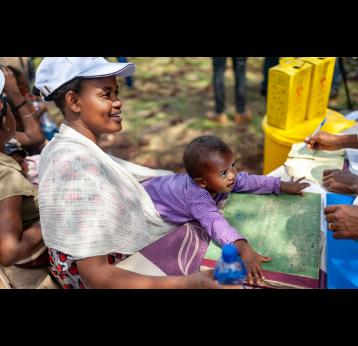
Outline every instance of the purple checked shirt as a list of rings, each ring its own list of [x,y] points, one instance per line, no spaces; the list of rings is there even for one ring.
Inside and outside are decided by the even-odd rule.
[[[183,224],[190,221],[197,220],[213,240],[222,245],[230,243],[239,239],[245,239],[223,216],[217,207],[218,203],[228,196],[228,193],[218,193],[214,199],[207,190],[198,187],[190,177],[186,174],[173,174],[164,176],[152,178],[141,183],[151,198],[157,210],[163,219],[170,223],[179,224]],[[269,177],[261,175],[249,175],[245,172],[240,172],[237,176],[232,192],[247,192],[257,194],[261,194],[280,193],[280,178]]]

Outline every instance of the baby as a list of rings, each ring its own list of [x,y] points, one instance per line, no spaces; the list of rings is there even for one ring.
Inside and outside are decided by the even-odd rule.
[[[253,250],[246,240],[223,216],[219,210],[218,204],[227,198],[229,192],[245,192],[257,194],[279,194],[283,192],[294,194],[303,194],[302,190],[310,184],[301,182],[304,178],[285,182],[277,178],[260,175],[250,175],[244,172],[237,173],[235,166],[234,154],[228,145],[218,138],[213,136],[201,136],[189,143],[184,152],[183,160],[187,174],[173,174],[149,179],[142,183],[162,218],[168,222],[176,224],[183,224],[194,220],[198,221],[212,239],[220,245],[232,243],[237,247],[247,269],[249,283],[260,282],[263,277],[261,262],[271,261],[271,258],[260,255]]]

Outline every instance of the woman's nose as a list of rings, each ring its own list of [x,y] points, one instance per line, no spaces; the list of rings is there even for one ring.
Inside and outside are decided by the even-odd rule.
[[[113,108],[120,108],[122,107],[122,103],[120,99],[116,98],[117,99],[113,101]]]

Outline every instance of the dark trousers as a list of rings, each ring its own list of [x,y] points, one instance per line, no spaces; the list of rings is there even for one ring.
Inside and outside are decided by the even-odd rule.
[[[129,87],[127,88],[132,88],[133,86],[133,78],[132,76],[128,76],[127,78],[126,76],[126,85]],[[128,62],[126,57],[117,57],[117,61],[121,63],[126,63]]]
[[[339,91],[338,90],[343,79],[340,67],[338,61],[339,58],[337,57],[336,59],[333,76],[332,83],[332,89]]]
[[[263,80],[261,84],[261,94],[262,96],[266,96],[267,95],[268,81],[268,76],[269,68],[270,68],[279,64],[279,57],[265,57],[263,68]]]
[[[236,111],[241,113],[245,112],[245,102],[246,80],[246,57],[232,57],[234,71],[235,81],[235,101]],[[215,109],[216,113],[223,113],[225,110],[225,96],[224,75],[226,64],[226,57],[213,57],[213,67],[214,73],[213,80],[215,99]]]

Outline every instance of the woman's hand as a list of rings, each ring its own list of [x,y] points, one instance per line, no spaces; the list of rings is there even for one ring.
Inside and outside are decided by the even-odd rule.
[[[201,289],[213,289],[222,288],[222,287],[218,282],[214,280],[213,275],[213,270],[206,270],[206,271],[195,273],[188,276],[187,275],[188,283],[188,287],[186,288]]]
[[[4,66],[1,67],[5,77],[5,83],[4,90],[11,100],[14,95],[21,95],[21,93],[15,76],[12,71],[8,68]]]
[[[261,266],[261,262],[267,262],[272,260],[272,258],[261,255],[254,251],[248,243],[244,240],[238,240],[233,243],[238,249],[241,257],[245,265],[247,272],[247,280],[249,284],[260,283],[264,278],[263,272]]]
[[[336,150],[344,148],[358,148],[358,144],[357,135],[335,135],[324,132],[318,132],[317,134],[311,137],[307,137],[305,140],[308,148],[318,150]]]
[[[334,205],[325,207],[324,212],[326,215],[326,219],[328,223],[328,228],[334,232],[333,237],[337,239],[358,239],[358,206],[350,205]]]
[[[281,181],[281,185],[280,188],[281,192],[285,192],[291,194],[296,194],[303,195],[303,194],[302,190],[311,185],[308,183],[301,183],[302,180],[306,178],[305,177],[301,177],[295,181],[294,180],[293,176],[289,182],[287,182]]]
[[[325,170],[323,173],[323,186],[329,191],[338,193],[349,194],[358,194],[358,176],[351,173],[340,170]]]

